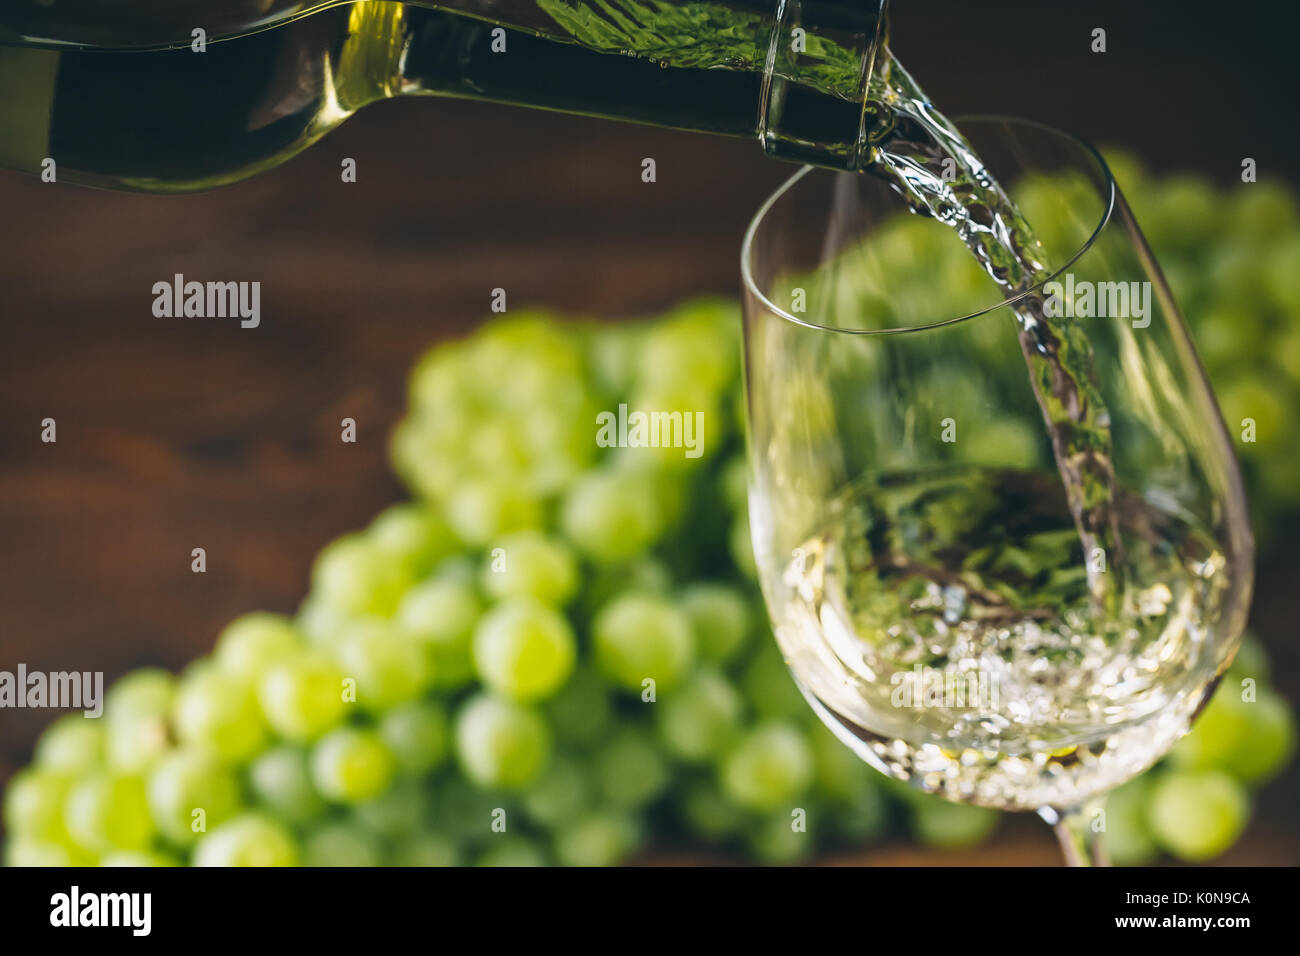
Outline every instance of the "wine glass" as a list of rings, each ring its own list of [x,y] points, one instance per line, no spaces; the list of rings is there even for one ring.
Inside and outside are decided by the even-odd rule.
[[[1227,431],[1170,291],[1101,155],[1068,134],[1024,121],[977,117],[959,125],[1033,229],[1049,278],[1008,300],[947,225],[908,213],[885,181],[872,175],[803,168],[767,201],[748,228],[742,255],[751,534],[761,585],[779,646],[803,695],[831,730],[877,770],[948,799],[1006,810],[1035,810],[1055,827],[1070,864],[1103,863],[1104,794],[1157,762],[1184,733],[1234,656],[1248,611],[1254,555],[1242,485]],[[1037,295],[1062,347],[1027,358],[1016,316]],[[1091,402],[1095,428],[1053,429],[1071,402]],[[1088,380],[1073,396],[1057,387],[1071,367]]]

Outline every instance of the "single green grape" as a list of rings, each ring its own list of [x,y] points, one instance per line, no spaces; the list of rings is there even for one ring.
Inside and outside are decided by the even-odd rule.
[[[380,712],[417,697],[432,684],[433,663],[422,647],[389,621],[376,618],[367,618],[356,621],[343,632],[334,650],[336,659],[344,678],[355,681],[356,701],[361,708],[372,713]]]
[[[766,815],[749,827],[746,833],[746,843],[756,858],[768,865],[793,865],[809,858],[817,847],[810,822],[814,817],[805,807],[797,807],[789,810],[780,810]]]
[[[236,763],[249,759],[263,748],[267,736],[265,723],[252,687],[248,683],[209,666],[190,670],[182,679],[174,700],[172,722],[177,736],[182,743],[210,751],[229,762]]]
[[[283,826],[261,813],[245,813],[225,822],[201,838],[194,851],[192,865],[202,867],[286,867],[299,865],[299,848],[291,833]]]
[[[473,546],[485,546],[494,539],[509,533],[541,526],[543,517],[541,504],[531,491],[520,482],[504,477],[477,477],[461,481],[453,490],[446,503],[447,519],[460,539]]]
[[[694,833],[710,841],[719,842],[739,833],[748,818],[747,814],[728,799],[713,781],[701,780],[690,785],[682,795],[680,810],[685,821]]]
[[[528,785],[540,775],[550,755],[551,734],[544,720],[533,709],[481,693],[463,705],[455,720],[455,739],[457,756],[464,773],[475,783],[484,788],[518,789]]]
[[[386,616],[393,613],[401,597],[413,581],[413,573],[403,557],[381,548],[363,534],[353,533],[339,538],[328,544],[318,555],[312,569],[312,600],[321,602],[345,614],[359,617],[372,614]]]
[[[695,643],[690,620],[682,610],[666,598],[654,594],[630,593],[613,599],[600,610],[592,625],[595,658],[599,669],[606,677],[625,690],[643,692],[652,680],[657,692],[667,691],[684,677],[694,660]]]
[[[4,866],[12,867],[63,868],[93,866],[98,862],[94,856],[76,847],[63,843],[18,836],[5,841]]]
[[[1222,766],[1240,780],[1253,784],[1259,784],[1272,778],[1288,765],[1296,747],[1296,729],[1294,716],[1287,701],[1272,689],[1258,688],[1256,700],[1246,705],[1248,717],[1244,743],[1225,756]]]
[[[461,687],[472,679],[471,641],[474,628],[482,612],[482,605],[472,582],[454,573],[441,571],[437,576],[409,591],[403,598],[398,608],[395,619],[402,633],[423,645],[432,660],[435,684],[444,688]]]
[[[457,840],[477,844],[497,835],[502,821],[508,828],[514,818],[516,797],[501,790],[488,790],[482,788],[462,775],[454,774],[449,776],[437,786],[434,799],[435,819],[440,830]]]
[[[793,725],[781,723],[766,723],[748,731],[726,756],[719,768],[721,784],[727,797],[738,805],[762,813],[791,808],[812,783],[814,772],[813,757],[805,736]]]
[[[383,863],[383,850],[378,841],[365,828],[345,823],[335,822],[327,824],[306,836],[302,850],[302,865],[312,867],[376,867]]]
[[[948,849],[963,849],[977,845],[985,840],[997,826],[1001,816],[995,811],[971,805],[953,803],[938,797],[931,796],[917,801],[912,804],[911,827],[915,838],[925,846]]]
[[[545,772],[522,794],[522,806],[530,818],[540,825],[552,829],[580,818],[590,805],[591,796],[589,783],[576,762],[570,758],[558,756],[552,759]]]
[[[639,472],[606,468],[588,472],[570,488],[561,505],[559,524],[566,536],[589,558],[601,563],[619,563],[640,555],[658,540],[665,530],[666,518],[652,487],[653,479]]]
[[[373,833],[398,841],[419,830],[425,820],[432,816],[433,796],[419,781],[407,778],[398,780],[385,791],[372,799],[356,805],[353,809],[354,819]]]
[[[1234,843],[1244,829],[1250,814],[1250,800],[1244,788],[1228,774],[1216,771],[1166,772],[1154,785],[1147,812],[1152,834],[1159,844],[1179,858],[1193,862],[1202,862],[1220,854]]]
[[[154,823],[165,838],[177,846],[187,846],[196,841],[200,834],[234,816],[241,808],[242,801],[239,783],[233,774],[206,754],[189,751],[180,751],[165,758],[150,772],[146,786],[148,809]]]
[[[68,834],[77,846],[91,853],[104,853],[114,849],[141,850],[147,848],[154,834],[146,797],[144,782],[137,776],[100,773],[83,780],[71,789],[63,803],[63,821]]]
[[[139,717],[157,717],[166,718],[170,713],[177,683],[175,676],[168,672],[157,668],[143,668],[125,675],[114,683],[105,696],[105,718],[109,721]]]
[[[20,837],[32,840],[58,842],[66,839],[66,830],[63,823],[62,808],[73,782],[70,776],[33,766],[19,771],[10,779],[4,793],[3,818],[5,829],[10,838]]]
[[[458,846],[454,841],[440,834],[428,832],[416,834],[401,841],[393,850],[392,865],[403,867],[454,867],[462,864],[462,855]]]
[[[578,569],[576,556],[564,542],[536,531],[525,531],[509,535],[495,542],[484,565],[481,580],[484,592],[494,599],[529,597],[554,607],[563,607],[575,594],[578,584]]]
[[[395,707],[383,715],[379,724],[379,733],[404,772],[415,775],[423,774],[437,767],[444,759],[448,750],[448,732],[446,716],[441,706],[431,701],[413,701]]]
[[[45,730],[36,744],[34,758],[37,765],[50,771],[72,775],[89,773],[102,765],[104,756],[103,725],[99,720],[76,713],[60,717]]]
[[[477,673],[489,688],[505,697],[526,703],[553,696],[571,674],[576,657],[576,640],[568,621],[560,614],[534,598],[516,598],[499,604],[478,622],[473,638],[473,659]]]
[[[298,652],[305,641],[291,621],[282,615],[260,612],[242,615],[227,626],[218,639],[214,655],[218,668],[245,682],[255,682],[269,666]]]
[[[108,718],[104,721],[104,746],[106,766],[111,770],[128,773],[142,773],[151,767],[170,750],[169,727],[166,715],[135,714],[118,711],[115,716]]]
[[[1142,775],[1108,793],[1105,805],[1105,829],[1104,844],[1108,857],[1117,866],[1135,866],[1149,864],[1160,852],[1151,836],[1146,821],[1146,806],[1150,797],[1150,775]]]
[[[548,865],[548,860],[544,850],[529,838],[504,834],[497,834],[489,841],[487,847],[474,863],[478,867],[542,867]]]
[[[306,751],[291,745],[281,745],[265,752],[250,765],[248,773],[249,788],[257,803],[288,821],[298,823],[312,820],[323,812],[326,805],[312,782]]]
[[[594,756],[594,775],[599,794],[606,804],[616,808],[633,809],[647,805],[662,795],[670,787],[672,776],[670,766],[653,742],[651,735],[641,728],[630,725],[617,730]]]
[[[637,822],[628,816],[606,813],[586,814],[558,830],[554,838],[554,850],[557,861],[563,866],[604,867],[618,865],[633,851],[639,841]]]
[[[257,698],[267,722],[279,736],[295,742],[310,742],[339,723],[343,718],[346,705],[344,698],[344,676],[335,663],[320,655],[308,653],[282,662],[269,669],[258,686]]]
[[[331,802],[353,804],[364,802],[382,794],[392,780],[396,771],[396,761],[380,736],[372,730],[349,727],[342,727],[332,731],[317,742],[312,749],[309,764],[312,781],[317,791]]]
[[[431,508],[423,504],[403,503],[387,507],[371,523],[366,534],[375,547],[399,560],[413,580],[422,579],[441,561],[456,551],[457,542],[447,522]]]
[[[670,754],[686,762],[699,763],[710,760],[726,749],[740,731],[743,712],[743,701],[733,685],[718,672],[710,669],[697,671],[682,686],[665,694],[656,708],[656,725],[660,739]]]
[[[581,747],[588,747],[600,741],[613,719],[610,696],[601,680],[589,669],[580,667],[554,697],[544,703],[545,712],[559,740]]]
[[[1190,733],[1177,743],[1169,755],[1170,763],[1185,769],[1215,769],[1227,763],[1237,751],[1250,746],[1251,710],[1252,705],[1244,701],[1242,689],[1225,680],[1218,688],[1193,725]]]
[[[682,592],[680,602],[690,619],[698,651],[704,660],[720,663],[732,659],[749,639],[753,625],[752,604],[741,592],[729,586],[712,583],[699,583],[687,587]]]

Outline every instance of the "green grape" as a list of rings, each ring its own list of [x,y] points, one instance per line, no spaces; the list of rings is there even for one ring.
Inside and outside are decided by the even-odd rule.
[[[743,576],[751,580],[756,580],[757,572],[747,512],[740,512],[733,523],[728,538],[728,550],[734,564]]]
[[[436,410],[457,408],[464,397],[476,384],[466,357],[468,350],[465,342],[442,343],[428,350],[417,362],[410,375],[408,393],[410,404],[414,407],[426,406]]]
[[[543,827],[554,828],[579,819],[589,806],[591,797],[588,784],[577,764],[571,758],[557,757],[552,760],[544,773],[522,796],[523,808],[530,818]]]
[[[512,798],[503,791],[481,789],[462,776],[453,775],[440,785],[435,796],[435,819],[439,828],[458,841],[478,843],[497,835],[495,828],[503,813],[508,826],[513,810]]]
[[[266,740],[266,727],[252,689],[247,683],[210,667],[202,667],[186,674],[178,687],[173,707],[172,721],[177,735],[182,743],[209,750],[228,762],[240,762],[250,758],[262,749]]]
[[[1237,751],[1250,746],[1251,704],[1242,700],[1242,689],[1225,681],[1219,687],[1194,724],[1190,733],[1171,750],[1168,758],[1175,766],[1186,769],[1214,769],[1227,763]]]
[[[596,784],[601,796],[606,803],[615,808],[634,809],[648,804],[663,794],[671,784],[671,770],[666,760],[654,745],[648,733],[634,726],[626,726],[615,733],[594,757],[594,771]]]
[[[996,827],[1000,819],[996,811],[970,805],[953,803],[935,796],[919,799],[912,804],[911,827],[915,838],[925,846],[947,849],[962,849],[974,846],[984,841]]]
[[[687,762],[700,763],[715,757],[730,744],[740,729],[743,707],[740,695],[724,676],[712,670],[700,670],[687,680],[681,687],[665,695],[657,708],[656,723],[659,736],[670,754]]]
[[[861,798],[856,802],[835,808],[831,817],[831,828],[840,839],[852,845],[860,845],[874,840],[885,832],[890,822],[890,806],[883,789],[874,785],[863,791]]]
[[[307,742],[313,740],[339,723],[343,718],[346,705],[343,696],[343,675],[335,664],[321,656],[306,654],[273,666],[263,677],[258,687],[257,698],[267,722],[278,735],[294,742]]]
[[[369,800],[384,792],[392,780],[396,770],[396,761],[378,734],[371,730],[348,727],[342,727],[332,731],[316,743],[311,751],[309,764],[312,781],[317,791],[328,800],[337,803],[355,804]]]
[[[380,735],[404,772],[414,775],[424,774],[438,766],[446,756],[448,748],[447,720],[441,707],[433,702],[413,701],[396,707],[382,716],[379,726]]]
[[[482,612],[482,605],[472,583],[456,574],[441,571],[438,576],[414,588],[404,596],[396,614],[396,620],[402,632],[423,645],[432,660],[435,682],[439,687],[454,688],[462,686],[472,679],[471,641],[474,628]]]
[[[1294,718],[1286,700],[1270,689],[1259,688],[1256,701],[1247,704],[1247,724],[1244,742],[1226,755],[1223,766],[1240,780],[1254,784],[1266,782],[1288,765],[1296,744],[1296,731]]]
[[[681,802],[681,812],[688,826],[698,835],[710,841],[717,842],[737,834],[747,818],[745,813],[730,802],[718,787],[711,781],[697,781],[686,790]]]
[[[637,379],[644,387],[693,387],[710,392],[716,392],[734,381],[739,353],[739,315],[735,302],[711,299],[687,302],[676,308],[672,313],[649,328],[639,344]]]
[[[563,607],[573,596],[578,586],[578,570],[576,557],[565,543],[535,531],[526,531],[510,535],[496,542],[484,567],[481,579],[484,592],[497,600],[520,597],[530,597],[554,607]]]
[[[720,779],[725,795],[740,806],[760,813],[790,808],[811,785],[814,772],[813,756],[805,738],[794,726],[778,723],[768,723],[750,730],[727,755],[719,767]]]
[[[666,521],[658,498],[651,487],[653,480],[646,475],[626,470],[601,469],[587,473],[569,489],[561,505],[560,526],[567,537],[587,556],[598,562],[619,563],[642,554],[664,533]]]
[[[1160,853],[1149,832],[1145,818],[1146,805],[1149,799],[1150,785],[1148,776],[1139,776],[1109,793],[1106,799],[1105,810],[1106,829],[1104,839],[1105,850],[1113,863],[1120,866],[1135,866],[1148,864]]]
[[[605,867],[619,864],[632,852],[638,842],[638,828],[634,820],[622,815],[599,813],[586,815],[556,833],[554,840],[554,850],[557,861],[563,866],[594,867]]]
[[[1294,234],[1300,217],[1295,196],[1290,188],[1282,182],[1273,180],[1265,180],[1243,185],[1234,190],[1233,200],[1227,212],[1227,229],[1238,236],[1254,238],[1281,238]]]
[[[105,718],[109,721],[139,717],[166,717],[170,714],[176,687],[176,678],[166,671],[155,668],[143,668],[126,675],[114,683],[105,697]]]
[[[308,835],[303,842],[302,855],[302,865],[312,867],[375,867],[381,865],[383,858],[383,851],[377,840],[362,827],[337,822],[328,824]]]
[[[489,846],[475,861],[475,866],[486,867],[543,867],[548,865],[548,860],[544,851],[533,841],[524,837],[501,834],[495,835]]]
[[[63,803],[63,819],[67,832],[78,847],[93,853],[103,853],[115,849],[139,850],[148,847],[154,832],[148,809],[144,783],[139,777],[101,773],[83,780],[71,789]]]
[[[1229,672],[1231,677],[1225,679],[1224,684],[1233,684],[1233,678],[1238,680],[1246,678],[1254,679],[1258,684],[1270,679],[1271,669],[1267,653],[1261,642],[1254,634],[1247,632],[1242,638]]]
[[[752,708],[760,717],[772,719],[792,719],[801,721],[807,717],[807,704],[798,690],[773,641],[768,638],[754,657],[741,678],[741,687]]]
[[[238,781],[230,772],[204,754],[182,751],[168,756],[154,768],[147,779],[146,794],[149,812],[158,829],[166,839],[177,845],[186,846],[196,841],[199,834],[235,815],[241,808],[241,795]]]
[[[520,702],[531,702],[552,696],[571,674],[576,656],[576,642],[571,626],[558,612],[532,598],[516,598],[500,604],[479,621],[473,637],[473,659],[477,672],[487,686],[501,695]]]
[[[639,324],[626,323],[595,328],[588,341],[589,364],[593,374],[593,384],[603,395],[614,396],[625,394],[631,389],[636,369],[637,356],[646,333]]]
[[[321,647],[327,647],[333,645],[343,631],[355,618],[349,612],[341,611],[317,596],[309,596],[300,606],[295,621],[295,625],[311,644]]]
[[[503,477],[478,477],[462,481],[452,491],[446,505],[447,519],[460,539],[473,546],[485,546],[492,540],[508,533],[541,526],[543,517],[541,504],[522,483]]]
[[[1164,249],[1193,251],[1204,248],[1222,227],[1221,202],[1209,180],[1196,174],[1181,174],[1166,178],[1142,195],[1128,197],[1134,203],[1137,218],[1155,246]]]
[[[403,840],[393,850],[392,865],[403,867],[455,867],[461,865],[461,853],[456,843],[444,836],[434,833],[420,833]]]
[[[118,711],[115,716],[105,719],[104,737],[105,763],[110,770],[127,773],[142,773],[151,767],[170,750],[168,721],[165,715],[130,714]]]
[[[1163,775],[1154,786],[1147,812],[1152,834],[1159,844],[1179,858],[1193,862],[1205,861],[1221,853],[1233,844],[1244,829],[1250,814],[1250,802],[1246,791],[1229,774],[1213,771],[1196,772],[1171,772]]]
[[[413,582],[411,570],[401,556],[380,548],[371,540],[361,534],[353,533],[339,538],[328,544],[318,555],[312,569],[312,599],[320,601],[342,613],[358,617],[373,614],[387,617],[394,611],[402,595]]]
[[[702,583],[688,586],[681,594],[680,602],[690,619],[698,651],[704,660],[721,663],[731,659],[746,643],[751,633],[753,621],[750,601],[736,589],[721,584]]]
[[[249,682],[256,681],[269,666],[296,653],[304,643],[303,638],[289,619],[281,615],[261,612],[242,615],[227,626],[218,639],[214,655],[217,666],[234,677]]]
[[[457,543],[447,523],[433,510],[423,505],[412,503],[401,503],[387,508],[372,521],[367,532],[371,543],[380,550],[398,559],[404,566],[412,579],[418,580],[426,576],[437,563],[456,551]]]
[[[290,822],[303,822],[311,820],[325,810],[325,804],[312,783],[307,755],[302,749],[288,745],[281,745],[265,752],[250,765],[248,777],[251,792],[257,803]]]
[[[73,867],[93,866],[96,862],[93,856],[77,848],[58,842],[45,841],[24,837],[10,838],[5,844],[4,865],[10,867],[66,868]]]
[[[380,712],[417,697],[431,685],[433,664],[419,644],[408,637],[390,622],[373,617],[356,621],[340,637],[334,654],[344,677],[355,681],[356,701],[362,709],[372,712]]]
[[[481,693],[464,704],[455,720],[455,740],[457,757],[464,772],[475,783],[484,788],[518,789],[528,785],[540,775],[550,757],[551,735],[545,721],[532,709]]]
[[[641,692],[647,679],[653,680],[658,691],[666,691],[683,678],[693,662],[695,650],[690,618],[670,601],[658,595],[631,593],[614,599],[600,610],[592,625],[595,658],[600,672],[623,689]]]
[[[91,772],[102,765],[104,756],[103,727],[100,721],[78,713],[61,716],[45,730],[36,744],[34,757],[37,765],[53,772],[75,775]]]
[[[208,833],[197,844],[193,857],[193,865],[201,867],[286,867],[299,865],[299,849],[290,832],[270,818],[258,813],[246,813],[229,820]]]
[[[698,383],[664,384],[638,388],[627,403],[628,410],[626,435],[619,435],[618,417],[611,411],[598,432],[598,441],[627,441],[612,454],[617,471],[646,469],[661,482],[657,490],[668,492],[680,486],[675,476],[699,467],[711,458],[721,445],[725,436],[723,417],[719,412],[717,395]],[[673,520],[680,511],[679,503],[671,497],[661,497],[667,521]]]
[[[61,809],[72,785],[72,780],[67,776],[37,767],[29,767],[18,772],[10,780],[4,794],[3,815],[4,826],[10,838],[20,837],[32,840],[58,842],[66,838]]]
[[[792,865],[807,859],[815,851],[816,843],[809,825],[809,818],[814,816],[802,808],[774,812],[765,816],[750,828],[746,834],[746,842],[754,856],[767,865]]]
[[[744,455],[738,455],[725,464],[721,472],[720,483],[724,500],[733,512],[739,513],[746,510],[748,501],[748,485],[749,467]]]
[[[116,851],[104,855],[100,860],[98,865],[102,867],[122,867],[155,868],[176,867],[182,864],[176,857],[158,852]]]
[[[430,817],[432,797],[418,781],[405,779],[397,782],[383,793],[372,799],[357,805],[353,810],[356,820],[373,833],[396,840],[400,840],[420,829],[423,822]]]
[[[600,740],[613,718],[609,695],[601,681],[589,669],[579,669],[556,695],[545,703],[545,711],[559,740],[587,748]]]

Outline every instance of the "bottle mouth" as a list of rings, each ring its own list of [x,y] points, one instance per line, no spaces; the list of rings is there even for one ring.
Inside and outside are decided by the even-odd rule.
[[[744,289],[769,312],[794,324],[818,331],[856,335],[895,335],[921,332],[950,326],[1011,307],[1028,298],[1042,295],[1046,285],[1057,281],[1090,249],[1113,215],[1117,194],[1117,190],[1111,171],[1099,151],[1086,141],[1052,126],[1020,118],[989,114],[957,117],[955,121],[960,128],[981,124],[995,124],[1035,130],[1056,138],[1077,150],[1081,158],[1093,166],[1102,208],[1096,222],[1088,231],[1087,237],[1063,259],[1062,263],[1038,282],[1013,296],[999,299],[977,310],[923,324],[869,329],[820,324],[794,315],[777,305],[759,286],[754,276],[754,254],[755,240],[772,210],[808,176],[837,176],[870,175],[864,172],[849,172],[828,168],[804,166],[780,186],[760,207],[747,228],[741,247],[741,272]]]

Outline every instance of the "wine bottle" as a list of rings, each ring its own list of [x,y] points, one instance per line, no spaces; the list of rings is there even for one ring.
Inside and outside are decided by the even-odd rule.
[[[30,2],[0,13],[0,166],[37,174],[53,166],[58,179],[127,190],[169,192],[201,190],[237,181],[286,161],[368,103],[398,95],[436,95],[498,102],[756,139],[774,157],[842,168],[859,168],[867,163],[873,55],[883,32],[883,0],[724,0],[453,0],[433,6],[370,0],[348,4],[229,0],[193,5],[167,0],[138,0],[109,7],[87,0],[73,0],[48,9]]]

